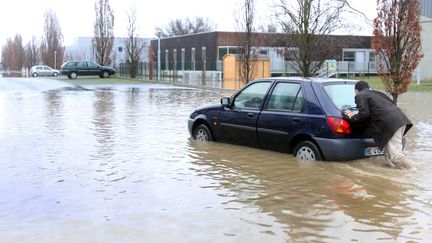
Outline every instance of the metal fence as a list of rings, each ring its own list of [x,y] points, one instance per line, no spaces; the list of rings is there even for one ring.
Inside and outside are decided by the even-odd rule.
[[[149,80],[157,80],[182,84],[194,85],[212,87],[223,87],[223,60],[211,63],[183,63],[185,64],[174,63],[170,65],[161,65],[160,73],[158,74],[157,63],[153,64],[152,70],[148,62],[140,62],[138,66],[137,78]],[[338,61],[334,71],[334,69],[329,68],[328,63],[324,63],[317,76],[322,77],[342,77],[365,76],[370,76],[377,75],[377,72],[375,62],[363,63],[358,62]],[[271,76],[293,76],[300,75],[297,67],[294,61],[285,61],[279,62],[271,61],[271,66],[270,70]],[[117,71],[121,77],[129,77],[128,68],[127,64],[121,62]],[[204,72],[201,68],[205,67]]]

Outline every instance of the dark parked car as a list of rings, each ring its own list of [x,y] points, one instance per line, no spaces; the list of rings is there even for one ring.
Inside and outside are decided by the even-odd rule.
[[[67,75],[69,79],[76,79],[78,76],[83,75],[81,76],[97,75],[101,78],[107,78],[112,75],[115,74],[115,69],[111,67],[106,66],[102,66],[91,61],[68,61],[61,66],[61,74]]]
[[[229,98],[225,97],[221,99],[221,104],[199,108],[191,114],[188,123],[189,132],[194,139],[205,141],[220,141],[278,151],[292,153],[300,159],[311,160],[349,160],[383,154],[381,150],[377,148],[373,140],[359,127],[355,127],[345,120],[342,111],[347,108],[355,110],[354,95],[355,80],[329,79],[282,78],[268,78],[252,82]]]

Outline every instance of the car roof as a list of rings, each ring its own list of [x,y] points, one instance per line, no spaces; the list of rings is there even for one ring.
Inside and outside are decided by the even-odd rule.
[[[253,81],[263,81],[267,80],[276,81],[300,81],[307,82],[326,83],[335,83],[339,82],[344,83],[354,83],[359,81],[357,80],[348,79],[334,78],[317,78],[311,77],[313,78],[296,77],[292,76],[294,77],[277,77],[263,78],[255,80]]]
[[[32,68],[37,67],[50,67],[47,65],[36,65],[32,66]]]

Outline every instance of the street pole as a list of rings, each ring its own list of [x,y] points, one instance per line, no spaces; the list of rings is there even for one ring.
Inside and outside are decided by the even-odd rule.
[[[96,52],[95,48],[96,50],[95,46],[97,43],[94,39],[92,42],[92,61],[96,62]],[[101,65],[103,65],[102,63]]]
[[[56,55],[57,51],[54,51],[54,69],[58,69],[56,67]]]
[[[158,72],[157,70],[158,76],[158,81],[160,81],[161,64],[160,57],[161,52],[160,47],[160,37],[158,40],[158,47],[157,56],[158,54],[157,59],[157,60]]]

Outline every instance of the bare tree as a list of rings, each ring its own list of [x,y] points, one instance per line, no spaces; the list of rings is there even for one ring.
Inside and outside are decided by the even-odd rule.
[[[14,48],[14,44],[11,38],[9,38],[6,40],[6,44],[2,47],[2,55],[1,60],[2,58],[2,64],[4,68],[9,69],[14,69],[16,65],[15,64],[16,62],[14,52],[13,54]]]
[[[148,49],[148,56],[149,64],[148,62],[149,67],[148,65],[149,73],[149,79],[152,80],[153,80],[153,75],[155,66],[154,63],[154,52],[151,46],[149,46]]]
[[[270,22],[271,23],[263,24],[258,26],[258,30],[259,32],[268,33],[277,33],[279,32],[277,24]]]
[[[238,32],[238,37],[240,45],[239,52],[239,57],[240,67],[239,74],[241,81],[245,84],[249,83],[253,78],[256,67],[259,51],[257,37],[258,39],[258,35],[254,35],[255,29],[255,0],[242,0],[242,3],[236,17],[236,24]]]
[[[45,64],[58,69],[63,62],[64,52],[63,37],[60,25],[57,17],[54,11],[49,9],[45,11],[44,20],[44,29],[43,36],[40,47],[40,53],[42,62]]]
[[[421,27],[419,22],[420,10],[418,0],[377,0],[378,14],[374,21],[374,30],[372,40],[372,46],[375,51],[377,58],[377,70],[385,86],[385,90],[391,94],[393,98],[393,102],[397,104],[398,95],[407,92],[409,84],[412,79],[412,74],[422,57],[421,48]]]
[[[114,34],[113,30],[114,26],[114,16],[108,0],[96,0],[95,5],[95,10],[96,16],[94,28],[94,35],[92,43],[94,50],[93,56],[94,55],[97,62],[102,65],[108,65],[112,64],[113,59],[112,52],[114,41]]]
[[[39,63],[39,50],[37,41],[35,36],[32,37],[32,38],[27,44],[25,48],[25,66],[30,68],[31,67]]]
[[[131,78],[136,78],[138,71],[138,67],[142,52],[146,46],[145,44],[139,36],[137,32],[137,25],[136,12],[135,7],[131,7],[127,13],[128,23],[127,29],[128,33],[128,37],[123,41],[125,48],[127,57],[127,62],[129,74]]]
[[[279,4],[276,4],[277,12],[276,16],[280,23],[283,31],[286,35],[287,48],[284,54],[285,58],[293,60],[299,72],[305,77],[313,76],[319,71],[328,54],[329,48],[326,48],[326,44],[323,40],[323,37],[343,27],[343,21],[341,21],[341,14],[350,8],[348,0],[279,0]],[[297,51],[293,51],[293,48],[297,48]]]
[[[16,66],[18,70],[22,69],[25,65],[25,52],[23,44],[21,35],[17,34],[14,38],[14,54],[16,57]]]
[[[8,69],[10,64],[9,63],[9,59],[8,61],[10,49],[10,44],[12,41],[9,37],[6,41],[6,45],[5,43],[2,47],[1,57],[1,61],[3,68]]]
[[[17,34],[14,38],[13,40],[9,38],[7,40],[6,44],[3,46],[2,51],[2,64],[5,68],[16,71],[21,70],[24,66],[25,55],[24,48],[22,43],[22,39],[21,35]]]
[[[155,35],[159,38],[164,38],[168,37],[184,35],[196,33],[209,32],[214,30],[216,27],[210,24],[208,19],[205,20],[203,17],[195,17],[195,19],[191,20],[187,18],[183,20],[181,19],[171,20],[167,26],[163,27],[155,27]]]
[[[86,59],[86,53],[82,50],[74,50],[72,51],[70,50],[66,52],[64,59],[66,61],[78,60],[82,60]]]

